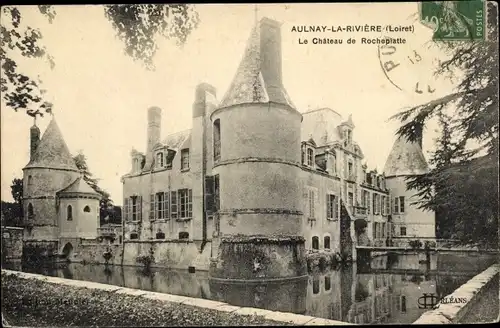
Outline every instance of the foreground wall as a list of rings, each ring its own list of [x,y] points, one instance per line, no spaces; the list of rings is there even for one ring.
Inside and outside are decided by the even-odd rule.
[[[481,298],[494,284],[495,280],[498,281],[499,277],[500,267],[497,263],[482,272],[471,279],[466,283],[457,289],[451,294],[446,296],[437,309],[432,310],[424,313],[414,324],[440,324],[459,323],[469,314],[469,310],[475,305],[482,301]],[[452,300],[464,300],[467,302],[455,302]]]
[[[14,318],[13,324],[28,326],[35,323],[60,326],[72,324],[79,326],[87,325],[98,326],[112,326],[126,323],[131,326],[146,326],[150,325],[173,326],[184,325],[188,326],[269,325],[349,325],[349,323],[289,313],[277,312],[254,308],[233,306],[226,303],[201,299],[146,291],[84,281],[65,279],[2,269],[2,290],[3,304],[2,308],[7,320]],[[33,296],[33,292],[38,295],[43,295],[43,301]],[[18,322],[31,317],[34,322]]]

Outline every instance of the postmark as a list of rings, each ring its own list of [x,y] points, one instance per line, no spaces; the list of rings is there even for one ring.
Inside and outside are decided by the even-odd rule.
[[[485,40],[486,33],[485,10],[485,0],[473,0],[471,1],[431,1],[419,3],[419,18],[421,23],[425,26],[433,30],[433,35],[432,39],[438,41],[456,41],[479,40]]]
[[[407,41],[405,44],[378,44],[377,53],[380,65],[383,72],[390,84],[399,90],[417,95],[431,95],[435,92],[437,87],[436,78],[433,73],[438,64],[438,59],[429,54],[429,48],[433,47],[433,41],[426,37],[422,37],[421,29],[415,29],[415,32],[402,32]],[[406,25],[419,26],[418,20],[415,20],[413,16],[406,18]],[[394,37],[394,34],[385,29],[382,38],[389,38]]]

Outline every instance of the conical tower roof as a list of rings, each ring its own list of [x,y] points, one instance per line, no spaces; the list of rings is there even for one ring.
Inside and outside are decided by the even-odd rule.
[[[38,145],[34,154],[25,168],[42,168],[63,169],[75,171],[79,171],[78,170],[66,144],[54,117],[53,117],[42,137]]]
[[[266,103],[271,102],[286,105],[293,109],[296,109],[285,89],[282,82],[282,68],[281,37],[280,24],[272,19],[264,18],[253,28],[242,59],[229,89],[226,93],[221,102],[219,107],[225,107],[247,103]]]
[[[384,174],[386,178],[398,176],[408,176],[425,174],[429,172],[429,167],[425,158],[421,147],[418,142],[410,142],[404,137],[399,137],[395,142],[384,166]]]

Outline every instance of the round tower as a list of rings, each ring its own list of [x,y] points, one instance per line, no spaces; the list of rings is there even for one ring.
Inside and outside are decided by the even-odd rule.
[[[63,138],[54,118],[53,117],[40,141],[38,137],[39,133],[38,128],[31,128],[30,132],[31,140],[31,152],[30,161],[23,169],[23,206],[25,221],[28,227],[28,232],[27,239],[43,239],[48,240],[58,238],[59,233],[56,194],[56,192],[64,188],[74,181],[79,175],[78,170]]]
[[[252,33],[243,58],[232,84],[218,108],[212,112],[213,135],[213,175],[218,177],[219,199],[218,221],[216,233],[221,240],[210,269],[211,278],[252,280],[257,279],[298,277],[307,274],[304,252],[304,240],[302,236],[302,223],[300,179],[300,149],[302,116],[294,107],[283,86],[281,74],[281,43],[280,26],[277,22],[264,18]]]

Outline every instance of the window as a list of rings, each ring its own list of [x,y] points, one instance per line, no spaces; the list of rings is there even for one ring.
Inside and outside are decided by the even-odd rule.
[[[348,162],[348,176],[350,179],[353,175],[353,164],[352,162]]]
[[[184,170],[189,169],[189,149],[185,149],[181,150],[181,170]]]
[[[354,194],[352,192],[348,192],[348,204],[349,206],[353,206],[354,204]]]
[[[214,178],[214,203],[215,209],[214,209],[216,212],[220,210],[220,186],[219,175],[215,175]]]
[[[406,227],[400,227],[400,236],[406,236],[407,230],[406,232]]]
[[[401,312],[406,312],[406,296],[401,296]]]
[[[72,207],[73,206],[69,205],[67,207],[67,221],[72,221],[73,217],[72,212]]]
[[[311,167],[313,167],[314,153],[313,149],[311,148],[307,148],[307,165]]]
[[[327,197],[327,219],[334,219],[338,218],[338,205],[337,201],[336,196],[332,194],[328,194]]]
[[[326,249],[330,249],[330,236],[324,236],[324,248]]]
[[[313,237],[312,238],[312,249],[318,250],[319,248],[319,237],[315,236]]]
[[[336,170],[337,165],[337,161],[336,154],[335,151],[331,157],[332,161],[331,166],[331,172],[332,174],[336,174],[337,168]]]
[[[133,161],[133,170],[135,171],[139,170],[139,160],[138,158],[134,158]]]
[[[150,201],[149,216],[149,220],[154,220],[155,218],[155,194],[151,194],[150,197]]]
[[[160,231],[156,233],[156,239],[165,239],[165,233]]]
[[[378,222],[374,222],[373,225],[372,233],[373,235],[373,239],[377,239],[377,238]]]
[[[371,194],[370,192],[366,192],[365,197],[366,195],[366,205],[365,205],[367,209],[367,214],[370,214],[371,212],[371,206],[370,197],[371,199],[370,194]]]
[[[189,233],[187,232],[179,232],[179,239],[189,239]]]
[[[32,204],[30,202],[28,205],[28,218],[30,218],[34,217],[34,209]]]
[[[28,177],[28,186],[31,186],[32,184],[32,177],[30,174]]]
[[[182,189],[178,191],[179,205],[179,218],[186,219],[188,219],[192,218],[192,190],[190,189]]]
[[[314,219],[315,217],[315,192],[312,190],[308,190],[308,199],[309,215],[309,219]]]
[[[172,162],[175,156],[176,152],[171,150],[169,150],[167,151],[166,162],[166,167],[167,169],[171,169],[172,167]]]
[[[325,291],[329,291],[331,288],[331,281],[329,276],[325,276]]]
[[[390,213],[390,209],[389,198],[387,195],[385,198],[385,206],[386,212],[385,210],[385,215],[389,215]]]
[[[221,154],[221,138],[220,121],[218,118],[214,123],[214,127],[213,125],[214,131],[214,161],[216,162],[220,160]]]
[[[140,196],[132,196],[124,199],[124,219],[127,221],[138,221],[142,219],[142,197]]]
[[[171,208],[171,217],[172,219],[176,219],[178,215],[177,198],[177,192],[175,191],[171,191],[171,196],[170,200]]]
[[[165,217],[165,194],[162,192],[158,192],[160,193],[156,193],[156,197],[155,201],[156,209],[155,218],[158,219],[164,219]]]
[[[381,225],[382,226],[381,229],[381,237],[384,238],[386,237],[386,225],[384,221]]]
[[[156,156],[156,164],[157,168],[162,168],[164,165],[164,156],[163,152],[158,152]]]
[[[400,213],[404,213],[405,207],[405,198],[404,196],[394,197],[394,213],[396,214]]]
[[[90,207],[87,205],[85,206],[83,211],[87,213],[90,213],[91,211]]]
[[[313,294],[318,294],[320,289],[319,286],[319,279],[315,278],[317,279],[313,279]]]
[[[138,234],[134,232],[130,234],[130,239],[138,239]]]

